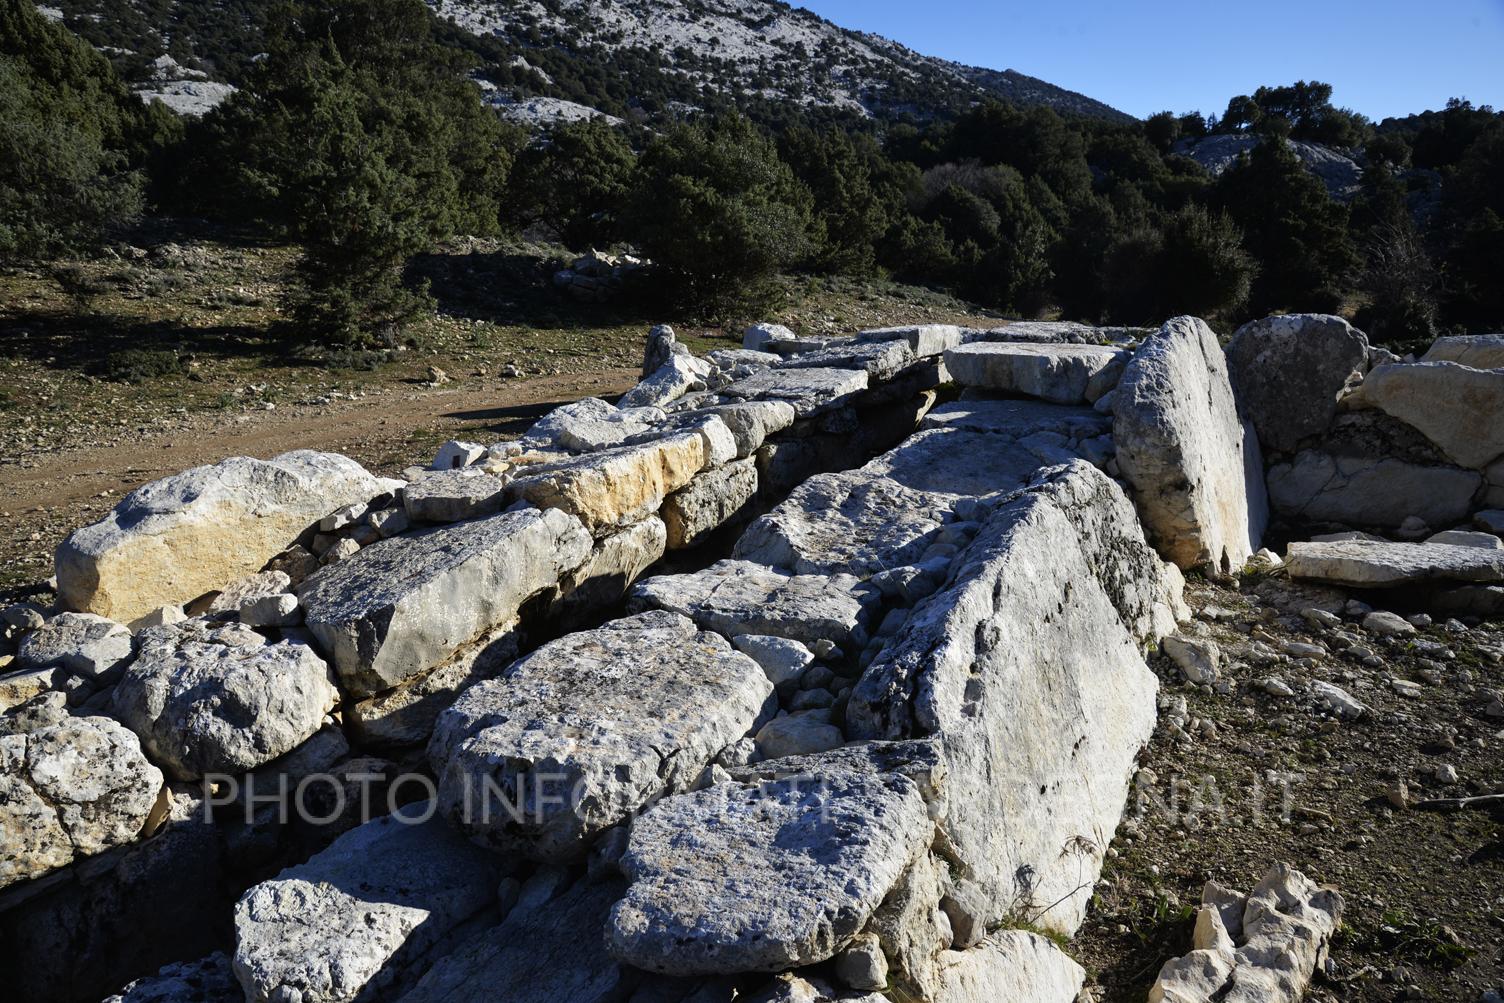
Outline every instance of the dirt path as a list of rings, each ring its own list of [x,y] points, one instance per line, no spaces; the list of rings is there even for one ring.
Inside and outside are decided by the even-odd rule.
[[[265,458],[302,447],[340,451],[383,473],[392,473],[409,464],[428,460],[436,444],[450,438],[468,438],[487,443],[515,436],[551,407],[591,395],[614,395],[630,388],[639,373],[626,367],[509,381],[464,380],[434,388],[402,384],[382,386],[355,400],[338,400],[326,405],[293,405],[275,410],[185,415],[175,426],[143,434],[124,445],[83,446],[0,466],[0,587],[23,585],[48,578],[52,550],[69,531],[98,518],[126,492],[150,480],[236,454]]]

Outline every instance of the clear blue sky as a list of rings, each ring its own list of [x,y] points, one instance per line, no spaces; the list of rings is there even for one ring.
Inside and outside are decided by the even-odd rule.
[[[1013,69],[1082,93],[1140,117],[1162,110],[1219,112],[1233,94],[1251,93],[1257,86],[1315,79],[1334,85],[1334,102],[1377,119],[1440,107],[1453,95],[1498,108],[1504,105],[1504,0],[1291,0],[1174,2],[1020,0],[806,0],[801,5],[845,27],[883,34],[925,54],[996,69]]]

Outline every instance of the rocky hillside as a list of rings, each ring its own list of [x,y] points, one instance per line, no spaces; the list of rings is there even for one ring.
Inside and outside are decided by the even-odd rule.
[[[619,117],[657,117],[731,104],[763,119],[785,119],[791,115],[930,118],[955,112],[990,94],[1025,105],[1046,105],[1064,113],[1127,121],[1130,117],[1096,100],[1012,71],[968,67],[920,54],[879,36],[846,30],[807,11],[769,0],[508,0],[425,0],[440,20],[444,41],[477,55],[497,101],[525,119],[542,106],[556,119],[562,101]],[[110,54],[130,79],[145,84],[160,79],[159,57],[166,55],[215,82],[235,84],[257,50],[256,40],[271,3],[255,0],[206,5],[178,0],[56,0],[49,6],[75,30]],[[554,99],[547,105],[528,104],[538,98]]]

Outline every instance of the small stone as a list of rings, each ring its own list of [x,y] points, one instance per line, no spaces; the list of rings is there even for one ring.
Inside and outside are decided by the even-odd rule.
[[[1178,665],[1188,681],[1194,684],[1209,684],[1216,681],[1221,660],[1221,651],[1215,643],[1208,640],[1172,634],[1161,642],[1163,651]]]
[[[325,551],[321,559],[321,565],[331,565],[352,557],[360,551],[361,547],[354,539],[346,538],[337,541]]]
[[[1436,780],[1439,784],[1446,785],[1453,785],[1459,782],[1459,777],[1457,769],[1452,764],[1444,764],[1436,768],[1435,775]]]
[[[841,730],[829,723],[828,712],[814,710],[775,718],[758,731],[755,739],[758,750],[765,759],[772,759],[820,753],[840,747],[845,740]]]
[[[765,635],[744,634],[732,637],[732,643],[735,648],[750,657],[759,664],[775,686],[797,683],[801,676],[814,660],[814,655],[805,645],[790,639]]]
[[[886,988],[888,977],[888,963],[876,934],[862,933],[835,958],[835,974],[837,979],[850,988],[859,991],[878,991]]]
[[[1398,636],[1415,634],[1416,630],[1414,626],[1401,617],[1391,612],[1379,610],[1368,614],[1361,623],[1364,629],[1385,636]]]

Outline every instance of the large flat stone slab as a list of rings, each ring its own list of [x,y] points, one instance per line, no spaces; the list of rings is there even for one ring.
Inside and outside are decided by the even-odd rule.
[[[249,889],[235,906],[234,970],[248,1003],[331,1003],[382,998],[412,974],[408,968],[452,929],[493,903],[501,870],[500,858],[471,843],[437,817],[422,821],[430,803],[423,801],[349,831],[308,861]]]
[[[275,644],[241,624],[217,625],[201,619],[145,630],[138,639],[139,653],[113,692],[113,712],[140,737],[150,755],[180,780],[191,781],[212,773],[238,774],[254,769],[294,749],[318,731],[340,699],[328,666],[310,646],[283,641]]]
[[[589,397],[558,407],[533,424],[520,441],[524,450],[561,450],[578,453],[591,452],[620,445],[628,438],[651,430],[666,419],[664,412],[657,408],[621,408],[598,398]]]
[[[1239,419],[1222,350],[1210,328],[1198,318],[1181,317],[1170,320],[1135,353],[1114,393],[1114,433],[1119,467],[1129,484],[1150,539],[1163,555],[1184,569],[1208,564],[1224,571],[1240,569],[1259,548],[1268,510],[1257,440]]]
[[[918,359],[907,338],[836,345],[793,356],[782,363],[783,369],[820,368],[859,370],[865,372],[873,385],[889,380]]]
[[[1303,439],[1324,432],[1336,414],[1338,399],[1349,385],[1358,381],[1366,368],[1369,348],[1367,338],[1339,316],[1313,314],[1271,316],[1242,325],[1225,349],[1229,375],[1240,410],[1253,424],[1265,451],[1292,452]]]
[[[683,432],[646,442],[599,451],[534,472],[526,471],[509,484],[509,497],[522,499],[540,508],[560,510],[579,519],[592,532],[602,532],[635,522],[657,511],[667,495],[684,487],[710,463],[711,453],[705,436],[697,432]]]
[[[1427,543],[1399,543],[1353,540],[1321,543],[1291,543],[1287,551],[1286,566],[1292,577],[1353,587],[1384,588],[1431,581],[1452,581],[1489,584],[1504,581],[1504,551],[1465,546]]]
[[[719,635],[698,630],[687,617],[658,610],[614,621],[599,629],[572,634],[548,644],[508,668],[501,677],[471,686],[439,719],[429,748],[445,815],[480,843],[547,862],[581,856],[595,835],[635,814],[657,798],[689,787],[720,750],[748,733],[761,716],[771,715],[772,686],[762,668]]]
[[[1363,382],[1362,395],[1367,402],[1417,429],[1461,466],[1482,469],[1504,454],[1504,369],[1480,370],[1448,361],[1410,364],[1385,364],[1374,369]]]
[[[102,717],[74,717],[29,733],[0,736],[0,889],[39,876],[139,838],[163,787],[163,774],[144,757],[137,737],[116,721]]]
[[[723,560],[698,573],[651,577],[635,585],[629,602],[634,609],[661,609],[686,615],[702,628],[728,636],[755,634],[783,637],[809,644],[826,639],[844,648],[858,649],[867,642],[868,628],[882,597],[876,590],[847,575],[824,576],[792,575],[748,561]]]
[[[1425,362],[1453,362],[1476,369],[1504,369],[1504,334],[1485,334],[1469,336],[1449,336],[1438,338],[1420,361]]]
[[[357,697],[371,696],[442,662],[492,628],[514,620],[526,599],[557,584],[563,574],[587,560],[592,540],[579,521],[560,511],[523,510],[423,531],[375,543],[311,576],[298,590],[307,625],[334,666],[342,689]]]
[[[902,775],[833,770],[758,784],[729,782],[660,802],[635,822],[620,866],[632,884],[612,911],[607,932],[611,950],[619,959],[644,970],[680,975],[777,971],[827,960],[858,933],[914,860],[929,847],[934,828],[917,785]]]
[[[1135,757],[1154,729],[1157,682],[1140,654],[1144,645],[1174,628],[1181,582],[1150,549],[1132,518],[1131,506],[1114,481],[1079,461],[997,510],[959,560],[948,587],[921,602],[860,679],[848,705],[847,734],[876,740],[935,735],[942,744],[948,769],[948,813],[942,823],[962,862],[963,882],[981,904],[978,921],[986,926],[1020,910],[1047,928],[1070,933],[1083,921],[1093,881],[1121,814]]]
[[[792,405],[799,418],[807,417],[843,404],[855,395],[867,389],[869,380],[865,370],[830,368],[780,368],[761,371],[748,378],[732,384],[721,391],[724,396],[744,400],[782,400]]]
[[[875,342],[902,341],[906,343],[916,358],[921,358],[940,355],[945,351],[962,343],[964,336],[963,330],[955,325],[930,324],[871,329],[859,332],[856,338],[857,342]]]
[[[180,605],[257,570],[325,515],[343,506],[367,500],[391,488],[394,482],[375,477],[353,460],[338,454],[303,450],[287,453],[268,461],[236,456],[210,466],[198,467],[140,487],[126,496],[104,520],[73,532],[59,548],[56,557],[60,605],[66,609],[100,614],[127,623],[166,605]]]
[[[954,428],[1004,435],[1016,438],[1042,433],[1064,436],[1069,439],[1082,440],[1110,434],[1112,430],[1112,418],[1088,407],[1061,405],[1036,400],[1004,399],[1000,400],[959,400],[940,405],[928,412],[921,423],[921,429]]]
[[[945,351],[945,361],[952,378],[961,385],[1029,396],[1061,404],[1080,404],[1088,401],[1088,387],[1099,373],[1126,362],[1128,354],[1124,349],[1098,345],[1037,344],[1000,342],[974,342]]]

